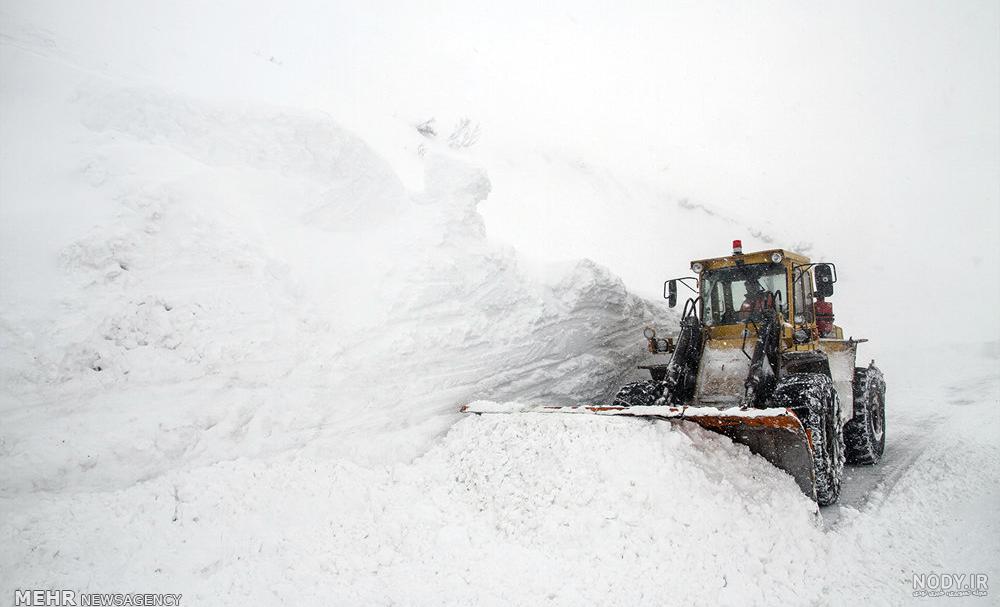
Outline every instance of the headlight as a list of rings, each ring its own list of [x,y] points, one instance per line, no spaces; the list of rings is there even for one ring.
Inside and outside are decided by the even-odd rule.
[[[697,262],[693,262],[691,265],[691,269],[694,273],[699,274],[701,273],[703,269],[703,265],[701,263]]]
[[[779,263],[783,260],[783,256],[781,252],[775,252],[771,254],[771,259],[773,263]]]
[[[651,327],[646,327],[643,332],[644,336],[648,339],[650,339],[654,338],[656,334],[654,329]]]

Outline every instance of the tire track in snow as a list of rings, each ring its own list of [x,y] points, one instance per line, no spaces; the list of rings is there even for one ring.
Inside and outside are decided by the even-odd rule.
[[[831,530],[839,528],[843,521],[844,508],[866,511],[879,508],[891,498],[896,487],[905,475],[927,454],[955,438],[953,434],[946,432],[949,416],[940,405],[914,417],[893,417],[891,425],[887,426],[887,442],[885,452],[879,463],[872,466],[847,466],[841,497],[837,505],[821,509],[824,520]],[[992,385],[990,378],[973,378],[965,382],[954,383],[944,388],[940,400],[947,407],[963,407],[978,400],[976,396],[967,392],[983,391]],[[897,406],[904,406],[909,401],[903,396]],[[919,400],[932,400],[930,396],[922,396]],[[911,409],[908,414],[915,414]]]

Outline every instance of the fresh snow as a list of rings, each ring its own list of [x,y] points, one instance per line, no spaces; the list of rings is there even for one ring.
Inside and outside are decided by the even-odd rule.
[[[672,195],[648,166],[612,167],[613,150],[592,161],[577,150],[524,141],[521,125],[481,150],[450,148],[445,137],[426,139],[399,115],[372,121],[304,109],[288,76],[262,76],[227,97],[225,74],[191,69],[217,47],[211,24],[228,20],[235,6],[160,8],[156,28],[130,3],[106,2],[128,27],[108,33],[115,46],[78,33],[99,30],[101,12],[40,2],[0,10],[0,543],[0,597],[24,588],[183,593],[183,604],[426,605],[903,604],[912,600],[912,574],[974,571],[1000,582],[1000,533],[994,504],[1000,503],[1000,351],[995,334],[954,346],[945,334],[904,334],[871,346],[888,382],[887,450],[878,467],[847,468],[841,504],[819,510],[785,474],[730,440],[686,423],[587,415],[544,415],[524,411],[538,405],[603,404],[648,361],[641,328],[677,331],[676,313],[645,297],[683,266],[667,264],[718,249],[704,241],[752,233],[748,241],[858,256],[857,247],[820,230],[821,242],[793,241],[802,224],[767,204],[726,210]],[[894,325],[927,328],[923,312],[872,303],[875,295],[851,292],[849,278],[838,294],[859,321],[875,328],[891,310]],[[165,64],[163,50],[187,26],[206,28],[205,47],[181,47]],[[255,53],[253,76],[283,67],[283,55]],[[503,414],[461,415],[467,404]],[[584,253],[622,270],[623,279]]]
[[[890,443],[885,464],[893,471],[895,458],[904,458],[908,468],[876,485],[863,502],[836,507],[836,519],[826,524],[788,476],[724,438],[699,428],[610,417],[526,414],[470,416],[458,422],[415,461],[373,466],[306,450],[265,458],[244,458],[174,471],[127,487],[103,491],[26,492],[5,499],[3,570],[13,572],[21,586],[65,586],[96,590],[128,583],[147,590],[184,591],[193,601],[221,604],[298,601],[307,604],[473,603],[490,604],[732,604],[880,602],[899,604],[909,595],[911,573],[952,567],[993,573],[991,557],[998,549],[996,521],[988,508],[999,496],[995,483],[983,483],[1000,467],[996,415],[982,415],[995,407],[996,385],[990,395],[981,387],[942,389],[938,406],[925,407],[916,391],[900,385],[897,398],[912,397],[917,419],[941,424],[934,436],[915,439],[922,451],[914,457],[906,452],[917,445]],[[990,371],[984,364],[955,382],[987,385]],[[911,427],[897,410],[888,422],[902,438]],[[944,405],[959,409],[955,420],[945,420],[935,411]],[[982,532],[977,538],[964,531],[971,524]]]

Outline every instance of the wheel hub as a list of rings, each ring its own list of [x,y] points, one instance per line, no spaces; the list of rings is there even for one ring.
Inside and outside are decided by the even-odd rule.
[[[880,397],[877,395],[872,398],[872,408],[870,412],[870,417],[873,433],[876,439],[877,440],[881,441],[884,433],[883,416],[883,409]]]

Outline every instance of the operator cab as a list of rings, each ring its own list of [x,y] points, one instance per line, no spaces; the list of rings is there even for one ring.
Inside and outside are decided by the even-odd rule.
[[[695,260],[690,265],[695,276],[667,280],[664,285],[664,295],[670,307],[677,306],[678,284],[684,285],[691,293],[681,317],[693,316],[712,338],[739,338],[747,324],[754,331],[770,310],[776,312],[786,340],[795,337],[795,344],[807,344],[813,335],[823,339],[843,339],[842,330],[835,325],[831,302],[824,300],[833,294],[833,285],[837,280],[835,264],[814,263],[804,256],[782,249],[766,250],[743,254],[741,240],[734,240],[732,256]]]

